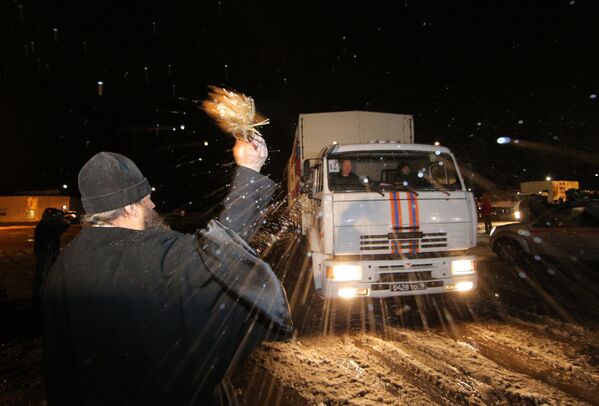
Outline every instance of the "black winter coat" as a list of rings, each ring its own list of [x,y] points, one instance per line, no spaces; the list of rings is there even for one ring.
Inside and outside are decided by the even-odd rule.
[[[241,236],[248,239],[255,232],[275,187],[271,180],[248,169],[239,166],[221,218],[224,224],[213,220],[209,226],[193,235],[169,231],[135,230],[113,227],[86,227],[64,250],[51,270],[43,294],[44,316],[44,354],[49,404],[54,405],[202,405],[211,403],[215,388],[232,367],[265,339],[281,339],[289,336],[292,328],[287,300],[282,286],[268,265],[257,257]]]
[[[54,218],[42,218],[35,228],[34,239],[34,251],[37,257],[56,257],[60,252],[60,236],[69,228],[69,224],[62,218]]]

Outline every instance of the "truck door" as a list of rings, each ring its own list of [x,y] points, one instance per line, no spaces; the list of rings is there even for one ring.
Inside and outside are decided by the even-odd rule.
[[[322,171],[320,170],[321,164],[320,160],[312,159],[305,162],[307,167],[303,170],[306,174],[303,179],[303,184],[301,198],[302,234],[306,235],[314,225],[315,215],[317,209],[319,197],[322,190]]]
[[[322,206],[323,174],[321,160],[312,166],[312,176],[313,182],[312,187],[312,191],[310,195],[311,219],[311,228],[310,243],[312,251],[322,253],[323,251],[323,240],[322,231],[323,225]]]

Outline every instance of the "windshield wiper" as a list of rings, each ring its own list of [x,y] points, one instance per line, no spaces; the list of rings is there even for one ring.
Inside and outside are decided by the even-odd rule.
[[[368,191],[370,192],[370,191],[378,193],[382,196],[384,197],[384,193],[382,188],[380,182],[371,181],[365,185]]]
[[[410,192],[416,195],[417,196],[419,195],[417,191],[412,187],[408,185],[407,186],[399,183],[393,183],[391,184],[385,184],[389,186],[390,186],[392,190],[397,191],[401,190],[402,191]]]
[[[439,184],[428,181],[429,184],[425,186],[427,187],[420,187],[419,190],[434,190],[439,191],[443,193],[448,196],[450,196],[449,190],[443,187]]]
[[[433,186],[434,187],[420,188],[418,189],[422,191],[424,190],[427,191],[438,191],[443,193],[448,196],[450,196],[449,190],[442,188],[435,187]]]

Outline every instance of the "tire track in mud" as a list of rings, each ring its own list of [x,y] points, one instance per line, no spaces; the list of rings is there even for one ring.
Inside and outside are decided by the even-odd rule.
[[[308,338],[305,342],[285,343],[272,343],[264,345],[255,355],[256,362],[261,365],[285,385],[292,387],[306,399],[306,404],[316,404],[323,403],[329,405],[351,404],[364,405],[397,404],[429,405],[435,403],[427,394],[380,363],[379,359],[353,345],[350,339],[335,337]]]
[[[590,384],[599,385],[599,364],[586,352],[591,351],[599,351],[592,332],[583,331],[584,336],[575,337],[568,335],[569,339],[557,338],[552,333],[548,334],[538,328],[534,329],[529,326],[510,322],[503,324],[492,323],[481,325],[469,324],[469,329],[504,343],[525,356],[533,356],[567,374],[584,375]]]
[[[396,347],[393,351],[388,348],[379,348],[385,346],[385,342],[373,343],[372,338],[366,337],[353,339],[353,344],[357,347],[373,355],[385,365],[394,373],[399,375],[426,394],[436,404],[445,405],[462,404],[475,405],[487,403],[482,399],[484,398],[481,394],[474,386],[463,383],[466,388],[448,384],[447,371],[432,370],[421,365],[408,354],[400,351]],[[395,353],[396,357],[392,357],[384,352],[386,350],[390,353]]]
[[[499,365],[509,370],[523,374],[556,388],[583,402],[594,403],[599,399],[599,389],[597,377],[582,370],[567,360],[560,365],[559,360],[553,362],[534,348],[534,341],[530,340],[529,350],[525,353],[522,346],[502,333],[495,332],[487,326],[463,325],[459,327],[461,334],[460,339],[478,349],[482,355]]]
[[[373,405],[378,404],[432,404],[451,405],[508,404],[529,405],[548,404],[557,405],[596,404],[599,397],[597,378],[591,364],[582,364],[576,373],[568,368],[577,360],[577,348],[570,354],[565,343],[542,336],[538,336],[511,323],[479,322],[453,326],[453,331],[460,333],[455,336],[442,331],[418,331],[393,327],[386,329],[385,336],[360,333],[305,338],[305,342],[267,344],[259,352],[258,363],[277,384],[296,392],[308,404],[324,403],[328,405],[347,404]],[[544,353],[553,344],[555,349]],[[532,347],[532,353],[525,352],[528,347]]]
[[[563,384],[561,388],[536,377],[544,378],[533,368],[528,368],[519,361],[513,361],[505,351],[496,350],[487,343],[482,347],[466,341],[457,341],[450,337],[433,332],[419,332],[399,330],[389,332],[388,342],[409,353],[427,354],[433,359],[451,365],[463,374],[480,383],[479,388],[486,403],[533,404],[581,404],[594,403],[594,399],[574,391],[568,392],[569,386]]]
[[[294,388],[285,384],[274,376],[262,366],[254,364],[245,367],[245,373],[237,375],[235,383],[238,401],[240,406],[260,405],[261,404],[293,406],[303,406],[311,403],[297,392]]]
[[[394,341],[392,332],[391,337],[369,338],[370,340],[378,342],[382,352],[397,355],[393,359],[405,369],[420,376],[433,384],[435,390],[442,391],[444,397],[451,399],[461,404],[498,404],[505,403],[505,396],[497,394],[495,388],[487,381],[478,379],[463,368],[433,354],[414,345],[411,340],[404,336],[399,337],[395,334],[395,339],[401,341]],[[417,342],[424,341],[419,338]]]
[[[510,313],[516,315],[505,318],[505,320],[516,327],[538,336],[570,345],[575,344],[584,351],[593,351],[596,355],[594,365],[599,368],[599,325],[589,326],[583,327],[578,325],[556,320],[546,316],[510,309]]]
[[[570,346],[574,343],[580,352],[588,356],[590,364],[599,370],[599,326],[595,326],[591,328],[560,321],[548,317],[525,312],[521,312],[512,311],[518,317],[509,317],[505,320],[514,326],[530,333],[550,340],[559,342]]]

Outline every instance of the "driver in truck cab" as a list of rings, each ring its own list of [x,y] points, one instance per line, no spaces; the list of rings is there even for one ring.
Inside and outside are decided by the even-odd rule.
[[[335,185],[345,186],[354,185],[361,185],[360,180],[358,176],[352,171],[353,167],[352,161],[349,159],[342,159],[340,163],[340,172],[333,175],[332,180]]]

